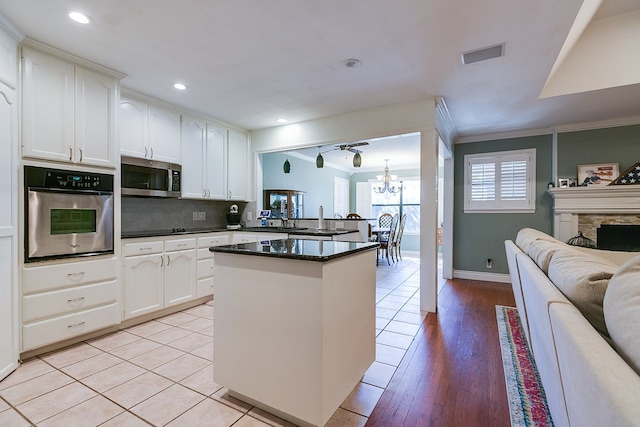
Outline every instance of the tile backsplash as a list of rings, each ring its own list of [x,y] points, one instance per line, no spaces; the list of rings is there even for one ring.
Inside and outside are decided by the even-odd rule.
[[[188,230],[201,229],[214,229],[225,228],[227,224],[226,215],[233,204],[237,205],[244,222],[246,209],[252,209],[255,217],[255,202],[216,201],[167,198],[135,197],[126,197],[121,198],[122,233],[141,232],[161,230],[170,230],[174,228],[184,228]]]

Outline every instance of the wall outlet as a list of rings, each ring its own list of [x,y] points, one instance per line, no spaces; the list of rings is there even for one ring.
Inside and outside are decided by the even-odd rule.
[[[202,221],[206,220],[206,212],[198,212],[198,220],[202,220]]]
[[[198,219],[198,212],[193,212],[193,221],[197,221]]]
[[[252,216],[252,212],[251,211],[247,211],[246,214],[246,219],[247,221],[251,221],[253,220]]]
[[[492,259],[487,259],[485,263],[485,267],[488,269],[491,269],[492,267]]]

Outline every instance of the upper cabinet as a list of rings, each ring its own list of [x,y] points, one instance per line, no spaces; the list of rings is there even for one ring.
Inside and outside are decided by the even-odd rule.
[[[160,108],[135,99],[122,97],[120,103],[120,151],[122,155],[181,164],[181,117],[179,113]]]
[[[227,200],[248,200],[248,182],[247,178],[250,174],[249,161],[249,140],[247,134],[234,130],[229,130],[228,135],[228,147],[227,194]]]
[[[116,162],[115,139],[115,120],[118,83],[116,79],[42,52],[24,47],[22,53],[22,156],[33,158],[108,167],[115,167]]]
[[[190,117],[184,116],[182,126],[182,198],[211,199],[226,200],[226,164],[225,159],[227,148],[227,130],[220,126]]]

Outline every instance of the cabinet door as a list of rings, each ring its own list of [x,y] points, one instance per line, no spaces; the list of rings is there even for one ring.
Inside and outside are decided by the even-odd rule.
[[[16,226],[15,221],[15,212],[17,201],[17,172],[14,177],[14,157],[17,147],[17,110],[16,106],[17,98],[15,91],[0,83],[0,198],[3,202],[0,205],[0,230],[11,230]],[[4,234],[0,231],[0,235]]]
[[[122,155],[140,158],[146,158],[148,151],[147,143],[148,141],[148,128],[149,124],[148,113],[148,104],[136,100],[125,98],[121,98],[119,109],[118,123],[120,140],[120,151]]]
[[[149,108],[149,154],[147,157],[154,160],[181,164],[180,157],[181,117],[179,113],[172,112],[160,109],[151,105]]]
[[[211,124],[207,124],[205,159],[206,168],[205,171],[205,186],[208,191],[208,197],[216,199],[225,200],[227,184],[226,175],[226,163],[227,131],[225,128]]]
[[[23,146],[22,153],[23,157],[29,157],[68,162],[73,161],[74,115],[74,65],[70,63],[31,49],[23,48],[22,113],[22,140]]]
[[[230,200],[247,200],[247,177],[249,174],[249,160],[248,155],[249,151],[248,138],[246,134],[230,129],[228,137],[228,154],[227,177],[228,192],[227,197]]]
[[[75,97],[75,144],[74,161],[79,163],[114,167],[116,155],[115,146],[116,82],[113,78],[76,66],[75,75],[76,82]]]
[[[165,253],[165,296],[164,301],[166,307],[187,301],[196,298],[196,274],[197,270],[196,257],[196,250],[186,250],[188,251],[169,252]]]
[[[164,294],[163,272],[164,258],[162,254],[148,255],[124,258],[124,306],[125,312],[124,317],[127,319],[158,310],[163,308]]]
[[[205,198],[209,195],[204,185],[204,180],[206,159],[203,155],[206,136],[206,124],[193,118],[185,117],[183,121],[182,130],[182,140],[181,144],[182,150],[181,194],[183,198]]]

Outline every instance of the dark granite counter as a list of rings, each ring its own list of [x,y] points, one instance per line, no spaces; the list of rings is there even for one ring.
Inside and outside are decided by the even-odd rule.
[[[359,230],[350,230],[340,229],[328,230],[330,229],[321,230],[312,228],[280,227],[247,227],[238,229],[216,228],[190,229],[182,231],[165,230],[130,231],[121,233],[121,238],[137,238],[148,237],[182,235],[232,231],[247,232],[274,233],[286,233],[292,235],[317,236],[333,236],[356,232]]]
[[[321,262],[324,262],[366,251],[374,250],[380,245],[377,243],[370,243],[331,241],[310,240],[298,239],[284,239],[265,242],[245,243],[210,247],[209,250],[213,252],[270,257]]]

